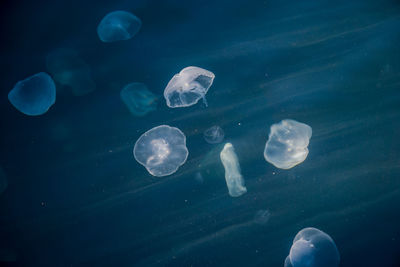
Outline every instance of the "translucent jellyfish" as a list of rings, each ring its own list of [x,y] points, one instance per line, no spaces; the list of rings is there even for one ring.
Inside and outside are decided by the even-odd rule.
[[[305,160],[308,154],[308,148],[309,141],[312,135],[312,128],[306,124],[298,122],[294,120],[287,119],[271,126],[269,137],[266,143],[264,153],[265,160],[277,167],[283,169],[289,169],[299,164]]]
[[[186,146],[186,138],[182,131],[177,128],[166,125],[162,125],[151,129],[139,137],[135,144],[133,152],[135,158],[140,164],[144,166],[151,175],[159,177],[170,175],[176,172],[180,166],[184,164],[188,156],[188,150]]]
[[[97,32],[99,37],[102,42],[112,42],[131,39],[139,30],[141,27],[142,23],[140,19],[131,13],[126,11],[114,11],[109,13],[102,19],[97,28]]]
[[[339,266],[340,256],[337,248],[334,242],[330,236],[323,232],[315,228],[304,228],[295,236],[290,252],[289,256],[286,258],[284,266],[287,267],[335,267]]]
[[[46,58],[46,65],[47,69],[53,76],[55,81],[61,85],[70,87],[73,95],[78,96],[86,95],[96,89],[96,85],[93,80],[91,75],[91,71],[88,64],[82,60],[79,56],[77,52],[71,49],[64,48],[60,48],[49,53]]]
[[[33,116],[40,115],[44,114],[55,102],[56,98],[56,88],[53,79],[46,73],[40,72],[21,81],[17,82],[13,89],[9,92],[8,97],[9,100],[14,107],[21,112],[27,115]]]
[[[191,106],[195,104],[202,98],[204,103],[207,107],[207,102],[205,96],[212,84],[215,76],[212,72],[198,67],[185,67],[180,73],[174,75],[168,84],[164,91],[164,96],[166,100],[167,105],[172,108],[182,107],[186,107]]]
[[[240,167],[238,159],[233,146],[231,143],[226,143],[223,149],[220,154],[220,158],[225,170],[225,178],[230,196],[234,197],[238,197],[242,195],[247,192],[247,190],[244,184],[244,181],[240,172]]]
[[[261,225],[266,224],[269,220],[271,216],[271,214],[269,210],[258,210],[255,215],[254,218],[254,222]]]
[[[206,142],[211,143],[209,144],[214,144],[222,142],[224,138],[224,132],[222,128],[218,126],[213,126],[204,131],[203,135]]]
[[[130,83],[123,88],[120,93],[121,98],[131,113],[135,116],[143,116],[152,111],[156,110],[157,106],[157,97],[150,91],[147,88],[144,84],[140,83]]]

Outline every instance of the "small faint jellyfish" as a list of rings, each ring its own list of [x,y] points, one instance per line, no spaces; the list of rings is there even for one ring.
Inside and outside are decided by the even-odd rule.
[[[245,187],[243,178],[240,172],[240,167],[238,159],[233,146],[231,143],[226,143],[223,149],[220,154],[220,158],[225,170],[225,178],[229,193],[230,196],[235,197],[239,197],[247,192],[247,188]]]
[[[141,135],[135,144],[133,151],[134,156],[137,161],[146,168],[151,175],[159,177],[170,175],[176,172],[180,166],[184,164],[188,156],[188,150],[186,146],[186,138],[182,131],[177,128],[166,125],[162,125],[153,128]]]
[[[126,11],[114,11],[109,13],[102,19],[97,28],[97,32],[99,37],[102,42],[112,42],[131,39],[139,30],[141,27],[142,23],[140,19],[131,13]]]
[[[204,131],[203,136],[207,143],[212,144],[220,143],[223,141],[224,137],[224,132],[222,128],[218,126],[213,126]]]
[[[198,67],[185,67],[180,73],[174,75],[173,77],[169,82],[164,91],[164,95],[167,104],[170,108],[185,107],[191,106],[197,103],[202,98],[204,103],[207,107],[207,102],[205,96],[212,84],[215,76],[212,72]]]
[[[254,222],[261,225],[266,224],[269,220],[271,216],[271,214],[269,210],[258,210],[255,215],[254,218]]]
[[[277,167],[283,169],[289,169],[303,162],[306,158],[308,154],[308,148],[309,141],[312,135],[312,128],[306,124],[298,122],[294,120],[287,119],[271,126],[269,137],[266,143],[264,153],[265,160]]]
[[[144,84],[140,83],[130,83],[123,88],[120,93],[121,98],[131,113],[135,116],[143,116],[152,111],[157,110],[157,97],[150,91],[147,88]]]
[[[17,82],[13,89],[8,93],[8,98],[11,104],[18,110],[26,115],[35,116],[44,114],[55,103],[56,97],[56,88],[53,80],[47,73],[41,72]]]
[[[295,236],[290,252],[285,261],[284,267],[335,267],[339,266],[340,256],[337,248],[334,242],[331,237],[327,234],[315,228],[304,228]]]

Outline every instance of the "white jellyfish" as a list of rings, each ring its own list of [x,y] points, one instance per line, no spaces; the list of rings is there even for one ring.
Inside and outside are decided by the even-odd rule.
[[[162,125],[153,128],[141,135],[135,144],[133,151],[134,156],[137,161],[146,168],[151,175],[159,177],[170,175],[177,171],[179,167],[185,163],[188,156],[188,150],[186,146],[186,138],[182,131],[177,128],[166,125]]]
[[[26,115],[35,116],[44,114],[55,103],[56,97],[56,88],[53,80],[47,73],[41,72],[17,82],[13,89],[8,93],[8,98],[11,104],[18,110]]]
[[[143,116],[152,111],[156,110],[157,106],[157,98],[152,92],[147,89],[146,85],[139,83],[130,83],[123,88],[120,93],[121,98],[131,113],[135,116]]]
[[[113,11],[108,14],[102,19],[97,28],[97,32],[99,37],[102,42],[112,42],[131,39],[139,30],[141,27],[142,23],[140,19],[131,13],[126,11]]]
[[[214,144],[220,143],[223,141],[224,137],[224,132],[222,128],[218,126],[213,126],[204,131],[203,136],[207,143]]]
[[[286,267],[335,267],[339,266],[340,256],[337,248],[334,242],[331,237],[327,234],[315,228],[304,228],[295,236],[289,255],[286,259],[284,265]]]
[[[166,100],[167,105],[172,108],[182,107],[186,107],[191,106],[195,104],[202,98],[204,103],[207,107],[207,102],[205,96],[212,84],[215,76],[212,72],[198,67],[185,67],[180,73],[174,75],[172,79],[169,82],[164,91],[164,96]]]
[[[299,164],[305,160],[308,154],[308,148],[309,141],[312,135],[312,128],[306,124],[298,122],[294,120],[287,119],[271,126],[269,137],[266,143],[264,153],[265,160],[277,167],[283,169],[289,169]]]
[[[225,178],[230,196],[234,197],[238,197],[242,195],[247,192],[247,188],[245,187],[243,178],[240,171],[240,167],[238,159],[233,146],[231,143],[226,143],[223,149],[220,154],[220,158],[225,170]]]

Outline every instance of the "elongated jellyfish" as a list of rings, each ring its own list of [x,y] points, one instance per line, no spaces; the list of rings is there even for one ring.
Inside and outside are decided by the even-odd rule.
[[[231,143],[226,143],[223,149],[220,154],[220,158],[225,170],[225,178],[228,189],[230,196],[234,197],[238,197],[242,195],[248,191],[244,184],[244,180],[241,174],[239,162],[233,146]]]

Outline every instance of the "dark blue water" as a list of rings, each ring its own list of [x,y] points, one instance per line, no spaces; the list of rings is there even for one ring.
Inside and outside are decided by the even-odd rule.
[[[11,266],[282,266],[297,232],[305,227],[315,227],[327,233],[334,239],[341,256],[341,266],[400,266],[400,3],[394,0],[320,1],[177,1],[75,1],[2,1],[0,14],[1,48],[0,112],[1,116],[0,164],[8,181],[8,187],[0,197],[0,260]],[[74,49],[89,68],[97,89],[81,96],[74,96],[68,86],[57,85],[57,101],[45,115],[30,117],[18,112],[8,101],[7,95],[17,81],[46,70],[46,55],[58,48]],[[175,174],[162,178],[153,177],[133,159],[132,149],[137,138],[147,130],[163,123],[178,127],[187,135],[188,161]],[[270,125],[288,117],[309,124],[313,130],[307,160],[290,170],[279,170],[264,160],[263,152]],[[194,65],[212,71],[217,76],[207,96],[208,108],[200,103],[189,108],[171,109],[166,106],[162,93],[171,77],[185,67]],[[203,140],[202,132],[214,124],[224,128],[227,140],[235,146],[248,192],[239,198],[229,197],[219,156],[222,145],[210,145]],[[101,43],[95,29],[106,13],[119,9],[131,11],[144,22],[138,34],[131,40],[113,43]],[[141,118],[133,117],[120,98],[120,90],[130,82],[142,82],[159,97],[158,109]],[[256,224],[253,217],[259,209],[270,211],[270,219],[264,224]]]

